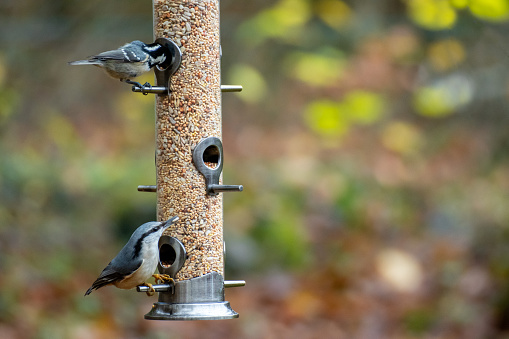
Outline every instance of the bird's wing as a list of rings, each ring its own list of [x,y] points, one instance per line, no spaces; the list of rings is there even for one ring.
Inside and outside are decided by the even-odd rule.
[[[110,262],[107,266],[102,272],[85,294],[85,296],[89,294],[94,290],[111,284],[115,282],[123,279],[137,270],[142,264],[144,260],[138,260],[140,261],[131,262],[130,265],[121,268],[117,267]]]
[[[127,50],[123,48],[118,49],[104,52],[97,55],[91,57],[90,60],[103,60],[101,61],[110,60],[114,60],[126,62],[140,62],[144,60],[133,51]]]

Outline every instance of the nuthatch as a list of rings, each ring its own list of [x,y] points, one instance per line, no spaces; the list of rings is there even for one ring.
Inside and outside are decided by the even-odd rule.
[[[115,50],[106,51],[94,56],[89,57],[87,60],[82,60],[69,62],[70,65],[93,65],[102,68],[112,77],[127,83],[135,85],[141,88],[151,85],[147,83],[142,85],[129,79],[134,78],[148,71],[155,66],[160,65],[166,61],[165,48],[157,43],[150,44],[146,44],[138,40],[136,40]]]
[[[140,285],[149,286],[154,293],[154,291],[151,284],[146,283],[146,280],[153,276],[158,280],[172,280],[169,276],[161,274],[153,274],[159,262],[159,253],[158,242],[164,230],[179,218],[173,217],[166,221],[162,222],[148,222],[138,227],[134,232],[127,243],[113,260],[107,266],[86,292],[85,296],[90,294],[92,291],[107,285],[113,285],[122,289],[130,289]]]

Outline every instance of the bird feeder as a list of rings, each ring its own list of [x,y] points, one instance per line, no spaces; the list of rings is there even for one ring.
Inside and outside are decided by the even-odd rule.
[[[221,86],[220,61],[219,0],[153,0],[154,34],[157,42],[167,48],[172,57],[166,66],[156,69],[156,86],[149,88],[132,87],[134,92],[156,93],[156,186],[138,186],[139,191],[151,191],[157,194],[157,220],[165,220],[174,215],[180,219],[166,231],[159,241],[160,273],[170,275],[174,280],[174,284],[153,285],[159,294],[159,298],[145,318],[159,320],[188,320],[227,319],[239,317],[224,297],[225,287],[242,286],[244,281],[224,281],[223,201],[222,192],[242,191],[242,185],[222,185],[222,172],[224,157],[221,139],[222,133],[221,91],[239,91],[241,86]],[[145,291],[145,287],[140,286],[137,291]]]

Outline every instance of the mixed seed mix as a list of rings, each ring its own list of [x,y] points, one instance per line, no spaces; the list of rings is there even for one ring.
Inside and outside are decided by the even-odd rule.
[[[156,38],[163,37],[172,39],[180,48],[182,53],[182,62],[179,69],[171,78],[171,96],[158,96],[156,103],[156,152],[157,208],[158,220],[164,220],[176,215],[180,219],[165,233],[180,240],[185,247],[188,257],[184,265],[177,275],[176,280],[184,280],[200,276],[214,271],[223,275],[223,221],[222,194],[208,197],[204,178],[193,164],[192,152],[201,139],[212,136],[221,138],[220,46],[219,25],[219,0],[198,0],[186,1],[154,0],[154,30]]]

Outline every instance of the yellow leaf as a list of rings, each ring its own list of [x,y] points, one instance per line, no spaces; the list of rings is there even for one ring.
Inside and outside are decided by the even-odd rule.
[[[398,121],[390,123],[387,127],[385,127],[382,133],[382,142],[385,147],[393,151],[403,154],[410,154],[415,153],[419,146],[421,141],[421,135],[418,129],[414,126],[405,122]]]
[[[346,94],[343,101],[346,107],[348,114],[352,120],[361,124],[369,124],[378,121],[383,115],[385,103],[383,98],[381,95],[371,92],[358,90],[356,91],[352,91]]]
[[[448,0],[408,0],[408,9],[410,17],[415,23],[425,28],[432,30],[436,30],[447,29],[453,27],[457,18],[456,10],[453,8]]]
[[[308,125],[316,132],[325,136],[341,136],[348,130],[349,124],[345,117],[344,110],[341,105],[332,101],[324,100],[319,100],[311,103],[307,108],[305,114],[305,119]]]
[[[317,3],[316,8],[316,12],[319,17],[328,25],[336,29],[339,29],[347,25],[351,22],[353,14],[351,9],[345,2],[336,0],[322,0]]]
[[[508,0],[470,0],[469,5],[470,10],[472,14],[480,18],[491,21],[504,21],[508,19],[509,15],[509,4]]]
[[[453,113],[454,109],[448,102],[446,93],[437,88],[429,87],[425,87],[417,90],[414,95],[414,105],[417,111],[422,114],[426,116],[435,117],[440,117],[449,115]]]
[[[414,108],[421,114],[430,117],[443,117],[451,114],[459,108],[471,102],[474,90],[474,86],[471,79],[463,75],[451,75],[436,82],[432,85],[417,89],[414,94]]]
[[[446,39],[433,43],[429,48],[428,53],[428,57],[434,69],[438,71],[446,71],[458,65],[465,60],[466,54],[465,50],[462,44],[458,40],[454,39]]]
[[[454,8],[459,9],[463,9],[467,7],[470,0],[449,0],[450,3]]]
[[[309,19],[311,15],[311,11],[307,0],[280,0],[273,6],[260,12],[252,19],[247,21],[240,27],[238,32],[240,40],[249,41],[255,45],[262,42],[268,38],[276,38],[284,40],[292,40],[298,37],[298,28],[304,25]]]

